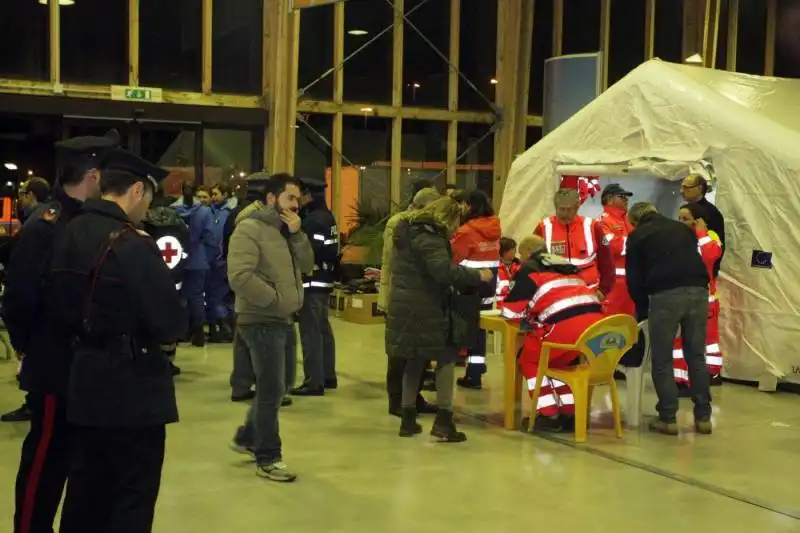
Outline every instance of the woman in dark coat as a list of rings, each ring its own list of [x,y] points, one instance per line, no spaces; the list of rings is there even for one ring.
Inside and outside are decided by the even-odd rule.
[[[453,264],[449,241],[450,236],[460,226],[462,211],[457,201],[445,197],[435,201],[397,224],[394,235],[394,253],[390,267],[392,273],[386,329],[386,345],[390,357],[401,357],[408,360],[403,380],[401,436],[409,437],[421,432],[421,426],[416,423],[416,400],[418,383],[428,361],[437,361],[436,379],[438,411],[431,435],[443,442],[463,442],[467,438],[454,427],[452,410],[454,383],[454,364],[458,357],[458,349],[452,339],[453,317],[449,311],[452,291],[473,288],[492,278],[492,271],[472,269]]]

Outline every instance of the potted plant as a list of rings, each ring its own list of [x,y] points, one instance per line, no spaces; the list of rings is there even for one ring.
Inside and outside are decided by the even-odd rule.
[[[383,235],[387,221],[390,215],[389,210],[381,208],[360,199],[354,207],[355,214],[348,220],[349,230],[343,241],[341,262],[343,266],[357,264],[362,273],[364,267],[371,266],[380,267],[383,245]]]

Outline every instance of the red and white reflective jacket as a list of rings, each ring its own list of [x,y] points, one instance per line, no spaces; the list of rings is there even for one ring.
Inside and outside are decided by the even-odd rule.
[[[452,236],[450,241],[454,263],[470,268],[481,269],[489,269],[496,273],[500,264],[500,249],[501,227],[499,218],[495,216],[474,218],[461,226]],[[479,290],[483,306],[491,306],[495,303],[496,283],[496,278],[490,282],[482,285]]]
[[[515,259],[508,265],[502,262],[501,261],[498,271],[498,276],[496,296],[497,307],[501,308],[506,297],[509,291],[511,281],[516,273],[520,270],[522,264],[519,260]]]
[[[614,261],[615,275],[623,278],[626,274],[625,265],[626,247],[628,235],[634,230],[628,221],[627,212],[623,209],[610,206],[604,206],[604,211],[598,220],[599,231],[602,236],[601,245],[608,247]]]
[[[698,240],[698,250],[707,269],[709,276],[709,302],[713,302],[717,300],[716,291],[716,279],[714,275],[714,269],[716,261],[721,257],[723,252],[722,245],[716,233],[705,230],[695,229]]]
[[[575,267],[565,262],[563,258],[550,254],[542,253],[534,256],[524,263],[513,279],[509,293],[505,300],[502,312],[503,318],[523,321],[536,328],[542,324],[554,324],[572,317],[588,313],[602,313],[602,306],[594,289],[589,287],[577,274]]]

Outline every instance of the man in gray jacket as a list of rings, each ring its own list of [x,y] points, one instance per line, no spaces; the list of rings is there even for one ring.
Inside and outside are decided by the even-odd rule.
[[[236,295],[237,335],[249,353],[256,378],[256,396],[244,423],[234,437],[233,450],[256,457],[258,475],[274,481],[291,482],[297,477],[282,461],[278,419],[279,408],[286,389],[285,379],[286,345],[294,340],[293,315],[301,309],[303,300],[302,273],[310,274],[314,267],[314,251],[301,228],[298,200],[301,194],[299,181],[286,174],[277,174],[266,181],[264,201],[254,202],[237,216],[236,225],[229,244],[228,265],[229,284]]]

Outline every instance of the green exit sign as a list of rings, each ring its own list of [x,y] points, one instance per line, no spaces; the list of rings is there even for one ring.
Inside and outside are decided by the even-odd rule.
[[[139,100],[148,101],[152,100],[152,91],[145,89],[134,88],[130,88],[125,90],[125,98],[128,100]]]
[[[111,86],[111,99],[114,100],[128,101],[145,102],[162,102],[162,90],[158,88],[134,87],[120,86]]]

